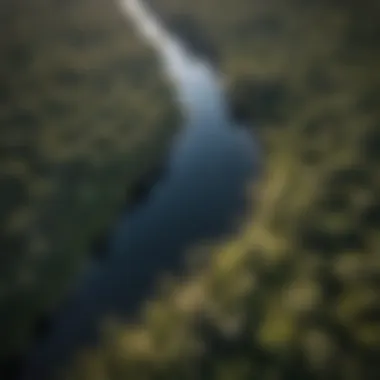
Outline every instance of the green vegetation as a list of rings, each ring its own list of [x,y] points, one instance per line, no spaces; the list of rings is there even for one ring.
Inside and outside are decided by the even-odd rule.
[[[131,187],[161,161],[180,116],[173,106],[173,95],[162,75],[155,53],[140,40],[132,26],[113,1],[99,0],[36,0],[30,1],[10,0],[1,3],[0,42],[0,222],[0,363],[8,355],[22,351],[28,347],[36,319],[51,312],[69,290],[69,283],[85,262],[92,240],[106,229],[128,199]]]
[[[380,298],[380,236],[379,232],[380,156],[380,47],[379,5],[374,1],[223,0],[150,0],[165,22],[180,35],[190,38],[192,33],[182,31],[177,17],[190,19],[185,25],[197,25],[217,53],[219,67],[226,77],[226,85],[236,114],[253,122],[255,135],[265,147],[265,175],[251,190],[253,201],[252,214],[236,236],[200,252],[190,252],[188,257],[197,257],[198,264],[189,268],[189,277],[162,283],[156,299],[147,302],[138,325],[127,325],[113,321],[108,324],[101,345],[84,352],[64,378],[69,380],[174,379],[236,380],[255,379],[376,379],[380,370]],[[196,49],[200,41],[191,44]]]

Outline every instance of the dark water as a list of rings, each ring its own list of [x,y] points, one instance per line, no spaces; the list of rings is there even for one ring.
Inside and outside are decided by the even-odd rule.
[[[79,347],[94,341],[99,323],[110,314],[122,316],[132,314],[144,299],[154,294],[154,285],[160,273],[179,270],[184,257],[184,253],[201,241],[216,238],[232,231],[236,222],[248,207],[246,193],[248,184],[257,172],[257,150],[248,132],[231,122],[217,75],[210,67],[191,56],[170,36],[162,29],[158,23],[133,0],[123,0],[121,10],[126,13],[126,17],[132,17],[143,36],[154,45],[162,60],[163,68],[172,81],[185,116],[185,124],[174,142],[163,178],[155,184],[144,201],[123,216],[111,235],[109,246],[103,254],[104,260],[92,264],[88,271],[78,282],[77,290],[70,301],[54,319],[47,337],[37,345],[32,354],[23,379],[50,379],[52,369],[59,367],[74,354]]]

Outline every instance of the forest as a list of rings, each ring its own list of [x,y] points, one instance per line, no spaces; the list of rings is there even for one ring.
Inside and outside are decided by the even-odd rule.
[[[171,137],[178,125],[179,115],[170,86],[161,74],[161,67],[151,48],[138,38],[131,26],[120,13],[117,3],[101,0],[62,1],[58,0],[3,1],[0,13],[0,221],[0,363],[25,351],[33,338],[34,327],[37,319],[53,311],[70,289],[70,282],[86,263],[92,242],[119,215],[121,207],[128,204],[133,186],[143,177],[149,174],[165,153]]]
[[[157,295],[143,304],[138,322],[128,323],[111,316],[104,324],[99,344],[83,350],[68,367],[56,372],[58,380],[202,380],[377,379],[380,371],[380,196],[380,24],[378,20],[380,5],[373,1],[307,0],[146,0],[167,27],[196,53],[210,60],[223,75],[231,109],[236,118],[245,122],[263,147],[265,166],[261,180],[250,187],[252,211],[234,235],[188,251],[187,276],[165,276],[157,286]],[[2,157],[0,171],[2,202],[0,216],[7,226],[0,251],[14,254],[1,256],[0,305],[1,347],[1,355],[25,348],[37,314],[50,308],[68,288],[69,279],[85,260],[84,252],[92,236],[107,225],[126,196],[125,189],[162,151],[179,120],[167,81],[161,75],[154,56],[104,0],[56,1],[62,7],[56,18],[48,0],[37,0],[22,9],[9,4],[8,24],[0,26],[15,36],[5,39],[0,32],[4,78],[0,83],[0,98],[13,106],[0,107]],[[135,154],[145,164],[137,166],[129,163]],[[131,44],[125,49],[126,35]]]

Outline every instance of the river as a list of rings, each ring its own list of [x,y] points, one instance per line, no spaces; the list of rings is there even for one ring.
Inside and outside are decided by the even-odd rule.
[[[180,273],[184,255],[189,249],[204,241],[215,239],[231,232],[248,207],[247,186],[258,173],[258,150],[249,131],[233,122],[229,114],[221,79],[211,66],[188,52],[175,37],[170,35],[149,10],[139,0],[119,0],[121,10],[129,21],[134,22],[137,33],[155,48],[160,59],[164,73],[171,82],[184,115],[184,124],[173,141],[164,175],[150,190],[144,201],[130,211],[126,211],[113,230],[102,261],[93,263],[78,281],[74,294],[53,320],[48,333],[35,347],[29,358],[22,380],[39,380],[50,379],[52,371],[61,366],[74,355],[77,350],[96,341],[98,327],[107,315],[130,316],[135,312],[145,299],[154,294],[154,285],[162,272]]]

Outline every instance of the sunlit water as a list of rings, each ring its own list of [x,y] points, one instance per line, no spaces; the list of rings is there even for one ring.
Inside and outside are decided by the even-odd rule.
[[[172,83],[185,118],[185,124],[174,140],[164,178],[155,185],[146,200],[132,213],[126,213],[114,230],[106,260],[93,266],[79,281],[77,290],[70,301],[55,318],[52,328],[46,339],[38,344],[32,354],[23,379],[28,380],[42,380],[51,378],[51,371],[61,366],[74,355],[79,348],[96,340],[96,331],[104,317],[111,315],[125,316],[134,312],[144,299],[154,294],[154,285],[160,273],[171,271],[178,272],[185,252],[203,240],[211,240],[231,231],[236,220],[242,215],[247,207],[246,187],[257,171],[257,150],[248,132],[231,122],[218,76],[210,66],[188,53],[175,38],[171,36],[138,0],[120,0],[120,8],[127,18],[135,23],[137,32],[153,45],[160,57],[164,73]]]

